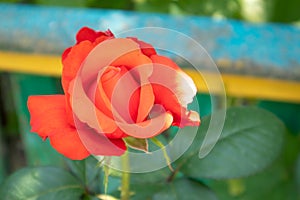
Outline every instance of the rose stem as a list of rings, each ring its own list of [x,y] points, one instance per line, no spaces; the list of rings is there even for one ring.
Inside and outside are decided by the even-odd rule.
[[[128,172],[129,170],[129,158],[127,152],[122,156],[122,168],[123,168],[121,184],[121,200],[129,200],[130,196],[130,173]]]

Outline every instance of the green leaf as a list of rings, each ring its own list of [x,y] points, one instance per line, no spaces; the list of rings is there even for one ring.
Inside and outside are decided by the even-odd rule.
[[[197,200],[201,199],[208,200],[215,200],[217,199],[214,193],[210,191],[210,190],[199,183],[191,180],[185,179],[178,179],[171,183],[165,185],[164,189],[153,196],[153,200],[172,200],[176,199],[185,200]]]
[[[142,139],[131,137],[128,137],[124,138],[125,141],[128,146],[133,149],[146,152],[147,154],[148,152],[148,143],[147,139]]]
[[[149,184],[145,185],[141,184],[131,186],[131,190],[133,194],[131,200],[151,199],[156,200],[172,200],[176,199],[185,200],[197,200],[201,199],[210,200],[215,200],[216,196],[210,190],[199,183],[188,179],[178,179],[173,182],[169,183],[163,182],[155,184]]]
[[[142,184],[157,183],[166,182],[168,178],[171,174],[172,173],[170,169],[167,167],[152,172],[142,173],[132,173],[131,176],[131,183],[134,184]]]
[[[143,184],[131,185],[130,187],[130,191],[132,195],[131,194],[130,200],[145,200],[143,199],[147,200],[151,200],[153,195],[158,192],[164,187],[163,184],[159,183],[161,184],[149,184],[145,185]],[[120,193],[119,191],[115,193],[114,196],[120,196],[119,193]]]
[[[199,159],[198,154],[200,146],[207,131],[210,123],[210,116],[203,118],[197,135],[192,145],[184,155],[176,162],[178,166],[182,168],[179,170],[189,177],[198,178],[214,178],[218,179],[225,178],[235,178],[247,176],[261,171],[273,162],[280,152],[283,142],[283,133],[285,132],[285,128],[282,122],[273,114],[265,110],[253,107],[235,107],[227,110],[226,118],[222,133],[218,141],[210,153],[204,159]],[[218,116],[222,112],[216,112],[213,114]]]
[[[70,200],[79,199],[84,192],[83,188],[77,180],[68,172],[62,169],[54,167],[35,167],[33,168],[25,168],[20,170],[16,172],[7,179],[2,186],[0,190],[0,195],[2,200],[55,200],[59,199]]]
[[[299,199],[300,197],[300,154],[299,154],[296,165],[296,178],[297,188]]]
[[[97,166],[98,161],[92,156],[91,156],[87,158],[86,159],[77,161],[73,160],[65,159],[68,167],[73,175],[87,188],[90,192],[97,193],[101,192],[101,185],[102,183],[100,178],[102,169],[101,168]]]
[[[232,180],[227,181],[216,181],[209,186],[218,194],[218,196],[223,200],[260,200],[270,199],[275,200],[296,200],[297,192],[294,182],[292,173],[289,173],[288,169],[284,166],[282,162],[276,162],[273,166],[265,170],[261,173],[246,178],[235,180],[237,184],[232,186]],[[236,192],[239,188],[243,189],[237,192]]]

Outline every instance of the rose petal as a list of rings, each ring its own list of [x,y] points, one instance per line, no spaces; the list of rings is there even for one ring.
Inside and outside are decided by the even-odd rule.
[[[80,160],[84,159],[90,155],[90,153],[82,143],[82,142],[78,135],[77,131],[74,127],[72,130],[73,131],[65,132],[62,128],[61,132],[56,133],[50,136],[49,135],[50,143],[54,149],[55,149],[60,153],[69,158],[73,160]]]
[[[95,130],[91,129],[88,127],[83,127],[85,128],[80,128],[78,131],[79,136],[81,140],[89,152],[94,155],[111,156],[120,156],[125,152],[127,148],[125,142],[121,139],[111,139],[106,137],[105,135],[97,133]],[[76,121],[76,125],[82,127],[81,123],[77,118]]]
[[[161,133],[165,130],[170,127],[173,121],[173,119],[172,114],[168,112],[165,112],[152,119],[147,120],[139,123],[134,124],[130,124],[118,122],[117,123],[121,130],[125,132],[128,135],[137,138],[150,138],[155,136]]]
[[[66,49],[65,50],[62,55],[62,60],[66,59],[72,48],[73,47],[70,47]]]
[[[143,83],[140,89],[140,99],[138,111],[138,115],[136,121],[137,122],[141,122],[145,120],[149,114],[151,110],[155,100],[155,94],[154,96],[152,85],[149,83]]]
[[[69,100],[70,98],[68,93],[69,87],[70,82],[74,79],[78,71],[84,60],[93,48],[98,44],[106,40],[114,37],[110,30],[103,32],[96,32],[90,28],[84,27],[78,32],[77,36],[77,43],[76,45],[65,50],[62,56],[63,69],[62,76],[62,84],[64,91],[66,95],[67,113],[67,119],[70,124],[74,125],[74,121],[72,112]]]
[[[135,123],[138,111],[139,104],[140,98],[140,90],[139,86],[125,67],[117,68],[110,66],[101,69],[98,76],[98,86],[96,82],[95,84],[98,90],[94,90],[95,86],[90,87],[88,94],[88,96],[91,100],[95,99],[95,103],[96,107],[109,117],[112,119],[124,122],[131,123]],[[110,133],[104,132],[105,135],[110,138],[121,138],[127,136],[124,132],[117,128],[116,130]],[[115,87],[116,84],[122,87]],[[112,96],[114,100],[111,101]],[[103,120],[100,117],[99,120]]]
[[[151,59],[146,56],[142,53],[140,49],[133,49],[133,50],[123,54],[120,54],[118,58],[111,63],[112,66],[125,66],[129,69],[143,65],[147,65],[152,64],[152,63]]]
[[[97,99],[100,103],[102,101],[106,102],[106,105],[110,107],[110,112],[112,107],[114,108],[114,111],[118,113],[126,122],[131,123],[135,123],[138,114],[139,102],[139,93],[140,93],[138,84],[131,74],[125,67],[116,68],[116,67],[109,66],[101,76],[99,73],[100,79],[98,85],[98,89],[96,95],[96,106],[97,104]],[[116,87],[117,83],[120,87]]]
[[[154,102],[154,97],[150,83],[149,85],[140,87],[137,83],[133,78],[130,72],[128,72],[126,68],[122,67],[118,70],[114,67],[109,66],[101,70],[99,74],[98,80],[100,80],[97,87],[96,95],[96,106],[101,110],[106,110],[106,112],[110,112],[106,115],[117,121],[125,123],[130,123],[141,122],[136,120],[139,113],[139,117],[144,116],[141,121],[143,121],[148,115],[150,109]],[[114,138],[118,138],[123,137],[128,135],[119,129],[111,133],[105,133],[107,137]],[[150,86],[150,95],[147,95],[147,90],[146,92],[148,86]],[[106,73],[107,69],[111,69],[112,70]],[[140,93],[144,96],[140,99]],[[93,95],[89,95],[90,99]],[[146,105],[148,101],[149,105]]]
[[[152,45],[143,41],[136,39],[138,38],[131,37],[127,37],[130,39],[131,39],[137,43],[138,43],[140,48],[144,55],[148,56],[149,57],[156,54],[156,52]]]
[[[61,127],[69,128],[69,127],[65,120],[66,119],[65,100],[64,95],[47,95],[43,96],[30,96],[27,103],[31,118],[30,123],[33,132],[37,132],[43,139],[47,138],[50,135],[59,131]]]
[[[82,27],[78,32],[76,36],[76,40],[78,44],[79,43],[83,41],[88,40],[91,42],[93,42],[99,37],[103,36],[110,37],[114,37],[114,36],[110,30],[104,31],[106,32],[96,31],[92,29],[87,27]]]
[[[93,49],[88,56],[82,66],[81,74],[77,74],[82,78],[84,84],[92,81],[96,79],[98,74],[94,72],[99,72],[103,68],[109,66],[125,66],[127,67],[126,63],[122,65],[122,62],[118,62],[116,65],[112,64],[115,61],[117,61],[122,57],[130,52],[135,51],[139,51],[139,45],[132,41],[132,40],[120,38],[116,38],[114,39],[106,40],[102,42]],[[148,59],[147,62],[151,62],[152,61],[141,53],[139,54]],[[138,59],[137,57],[133,59]],[[132,60],[132,56],[131,59]]]
[[[170,67],[176,70],[181,70],[180,68],[174,61],[167,57],[159,55],[153,55],[149,58],[153,61],[151,62],[159,64],[169,67]]]
[[[68,122],[74,126],[74,122],[72,110],[70,104],[70,96],[68,92],[70,83],[73,80],[77,73],[80,68],[81,64],[89,53],[93,48],[93,45],[88,41],[84,41],[70,49],[68,55],[63,57],[63,66],[62,78],[61,80],[64,91],[66,95],[66,104],[67,118]]]
[[[28,106],[31,117],[30,123],[32,127],[32,131],[38,133],[38,135],[44,139],[50,136],[50,141],[52,146],[59,152],[69,158],[78,160],[83,159],[89,156],[89,152],[85,148],[80,139],[75,128],[71,126],[67,123],[65,105],[65,95],[50,95],[48,96],[30,96],[28,99]]]
[[[174,116],[174,120],[173,124],[180,127],[189,126],[198,126],[200,123],[200,119],[197,113],[187,111],[187,105],[192,102],[195,95],[197,91],[195,85],[190,77],[181,70],[174,67],[167,66],[161,63],[165,61],[159,60],[160,63],[154,63],[153,72],[149,80],[152,84],[153,91],[155,95],[155,103],[162,105],[166,110],[171,112]],[[162,74],[167,75],[162,78]]]
[[[105,81],[110,82],[111,78],[113,80],[115,79],[114,76],[117,76],[121,69],[110,66],[107,67],[102,69],[98,74],[99,74],[97,79],[91,83],[91,86],[89,86],[87,93],[88,96],[97,108],[101,111],[106,115],[111,118],[113,118],[112,110],[111,105],[109,99],[105,93],[104,89],[102,87],[101,75],[104,74],[105,76]],[[99,77],[100,75],[100,79]]]
[[[159,63],[154,63],[153,72],[149,80],[153,84],[157,84],[164,88],[169,89],[170,92],[173,93],[180,105],[186,108],[188,104],[192,102],[195,95],[196,95],[197,91],[196,87],[192,79],[185,73],[180,69],[169,68],[171,67],[164,65],[163,65]],[[162,98],[167,99],[161,95],[159,95],[161,99]],[[164,94],[161,91],[160,94]],[[163,79],[162,75],[164,75]]]
[[[108,117],[114,120],[118,119],[119,120],[123,121],[125,120],[131,123],[135,122],[138,110],[139,96],[139,90],[135,91],[131,97],[130,96],[130,92],[131,88],[138,88],[136,81],[130,76],[125,76],[128,78],[123,85],[124,87],[120,93],[116,92],[116,99],[118,100],[116,105],[112,107],[111,98],[112,94],[114,91],[114,85],[119,81],[120,77],[122,77],[124,73],[127,73],[127,69],[123,67],[122,69],[118,67],[118,71],[115,67],[109,66],[101,70],[100,71],[97,79],[89,89],[87,94],[89,99],[93,102],[97,109],[101,111]],[[120,138],[128,136],[118,128],[112,132],[104,132],[105,135],[110,138]],[[127,101],[124,101],[126,98],[131,98],[128,105],[123,104]],[[122,118],[119,113],[123,114]],[[102,120],[100,117],[98,120]]]
[[[96,108],[91,101],[87,96],[84,87],[89,87],[92,81],[97,78],[97,74],[95,74],[95,70],[97,72],[101,70],[117,58],[130,52],[134,51],[139,48],[136,43],[129,39],[111,39],[103,42],[99,45],[94,48],[90,53],[83,64],[80,72],[74,81],[74,88],[68,90],[71,95],[73,100],[72,107],[73,111],[80,120],[96,130],[100,133],[111,133],[118,128],[117,127],[114,121]],[[149,63],[149,59],[141,53],[138,54],[143,58],[146,57],[147,59],[147,63]],[[138,61],[134,63],[141,63]]]
[[[86,27],[80,30],[77,35],[78,39],[77,39],[80,43],[76,44],[76,45],[65,50],[62,56],[63,69],[62,76],[62,83],[65,93],[67,93],[69,84],[71,80],[73,80],[77,74],[78,71],[83,62],[88,55],[95,46],[108,39],[113,38],[113,34],[109,31],[110,32],[96,32],[93,30]]]
[[[74,79],[83,62],[87,56],[94,47],[94,45],[89,41],[84,41],[79,44],[74,46],[73,48],[69,50],[68,56],[64,56],[64,58],[62,61],[63,65],[62,78],[62,85],[65,92],[66,94],[67,92],[69,87],[69,83]]]
[[[75,80],[71,82],[71,85],[69,89],[69,93],[71,94],[71,103],[73,114],[82,122],[88,124],[88,126],[92,128],[98,132],[99,133],[110,133],[114,132],[117,128],[117,126],[114,121],[114,120],[109,117],[106,115],[96,107],[92,101],[88,97],[83,88],[82,83],[81,77],[77,76]]]
[[[119,78],[118,82],[114,88],[114,92],[111,100],[113,107],[119,107],[120,110],[123,109],[123,111],[128,113],[127,107],[129,107],[130,112],[134,111],[134,113],[130,113],[131,115],[134,114],[136,120],[134,122],[141,122],[145,120],[148,116],[151,109],[154,103],[154,96],[151,84],[149,83],[148,78],[152,72],[152,64],[145,64],[133,68],[125,74],[124,74]],[[139,84],[129,84],[134,82],[134,79],[131,77],[135,77],[138,80]],[[131,121],[126,121],[131,123]],[[139,101],[135,101],[139,99]]]

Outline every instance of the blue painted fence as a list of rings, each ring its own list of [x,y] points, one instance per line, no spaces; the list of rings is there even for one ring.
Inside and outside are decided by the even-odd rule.
[[[67,47],[74,43],[74,36],[80,27],[87,26],[101,30],[111,29],[115,33],[120,33],[134,28],[153,27],[162,27],[175,30],[185,34],[196,40],[206,49],[223,72],[230,72],[260,76],[268,76],[298,80],[300,80],[300,27],[290,25],[276,24],[251,24],[243,22],[231,20],[222,20],[203,17],[187,16],[172,16],[160,14],[149,14],[114,10],[86,9],[30,6],[9,4],[0,4],[0,49],[18,51],[59,54]],[[188,50],[189,44],[177,44],[179,49]],[[166,45],[174,45],[174,38],[170,37],[170,39],[166,41]]]

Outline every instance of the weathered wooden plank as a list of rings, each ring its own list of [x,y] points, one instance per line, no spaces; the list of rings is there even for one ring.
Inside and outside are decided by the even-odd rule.
[[[201,17],[189,16],[172,16],[160,14],[150,14],[112,10],[63,8],[53,7],[43,7],[23,5],[0,4],[0,15],[1,19],[6,19],[0,21],[0,48],[7,50],[59,54],[68,46],[74,43],[74,35],[81,26],[89,26],[96,29],[105,30],[109,28],[116,33],[136,28],[153,26],[173,29],[183,33],[191,37],[204,46],[205,48],[219,66],[221,71],[235,73],[259,76],[269,76],[273,77],[300,80],[300,28],[295,26],[279,24],[251,24],[243,22],[231,20],[224,20]],[[167,46],[172,46],[176,40],[171,34],[169,39],[165,41]],[[178,43],[177,47],[187,51],[189,50],[189,44]],[[191,57],[197,57],[191,51]]]

